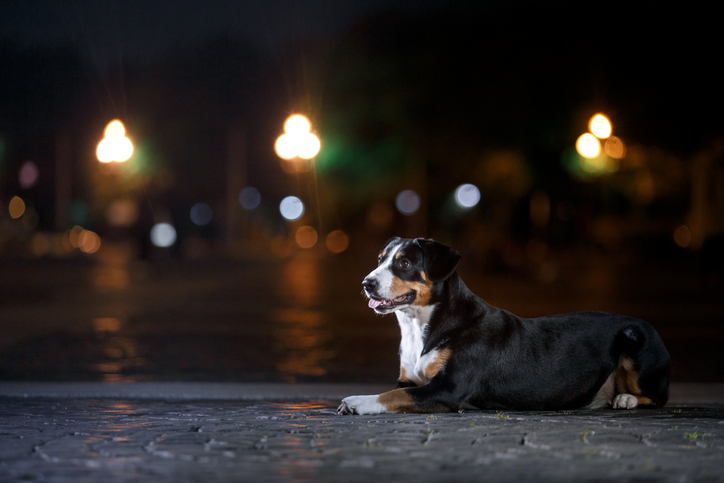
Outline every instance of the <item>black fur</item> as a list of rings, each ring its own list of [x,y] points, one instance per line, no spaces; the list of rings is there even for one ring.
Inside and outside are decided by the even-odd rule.
[[[410,240],[394,239],[395,245],[403,243],[404,257],[414,265],[406,270],[393,267],[394,274],[404,280],[417,280],[422,269],[433,283],[430,304],[436,304],[424,338],[423,355],[434,349],[449,349],[451,354],[443,370],[424,386],[410,387],[409,381],[400,381],[420,412],[430,412],[460,409],[465,402],[479,408],[501,408],[523,410],[560,410],[581,408],[591,403],[602,385],[625,358],[634,362],[642,397],[649,397],[655,406],[663,406],[668,398],[669,374],[669,355],[660,338],[651,325],[639,319],[602,312],[581,312],[534,318],[523,318],[489,304],[471,292],[455,271],[460,256],[453,250],[431,240]]]

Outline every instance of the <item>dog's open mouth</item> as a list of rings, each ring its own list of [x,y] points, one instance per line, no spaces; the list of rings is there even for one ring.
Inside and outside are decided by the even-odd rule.
[[[369,298],[368,306],[373,309],[378,310],[388,310],[393,309],[398,306],[410,304],[414,300],[416,296],[416,292],[413,290],[399,297],[390,300],[373,297]]]

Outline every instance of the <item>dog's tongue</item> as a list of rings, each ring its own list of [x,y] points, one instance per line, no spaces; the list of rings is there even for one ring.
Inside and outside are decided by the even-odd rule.
[[[382,301],[373,299],[369,299],[368,306],[373,309],[377,307],[383,303]]]

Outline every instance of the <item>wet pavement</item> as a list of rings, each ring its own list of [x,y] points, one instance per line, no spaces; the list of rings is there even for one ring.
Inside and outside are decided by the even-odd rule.
[[[227,385],[220,400],[189,398],[199,387],[157,388],[156,398],[147,391],[144,398],[113,398],[113,390],[138,395],[140,390],[132,384],[91,384],[83,389],[95,393],[95,398],[56,392],[62,383],[48,390],[46,384],[0,383],[0,481],[200,481],[455,481],[724,482],[724,385],[701,384],[674,386],[671,405],[659,410],[613,410],[546,412],[480,411],[425,415],[338,416],[335,410],[340,396],[352,389],[363,391],[377,388],[303,385]],[[334,399],[307,399],[317,386],[320,395],[338,396]],[[12,397],[13,392],[25,384],[26,397]],[[207,386],[202,390],[211,397],[216,393]],[[701,398],[702,404],[692,404],[692,395]]]
[[[73,381],[361,382],[374,383],[392,381],[397,377],[399,332],[394,316],[379,317],[369,310],[360,292],[360,281],[373,266],[377,246],[354,246],[340,256],[309,249],[284,260],[253,252],[240,259],[137,262],[123,245],[106,244],[93,259],[41,260],[0,259],[0,380]],[[672,356],[672,374],[675,381],[724,382],[724,322],[722,285],[706,285],[688,260],[664,259],[648,263],[620,256],[612,259],[604,253],[581,253],[559,257],[545,267],[545,277],[511,273],[493,273],[476,267],[474,260],[463,258],[459,271],[470,288],[491,303],[526,317],[580,310],[605,310],[644,318],[658,330]]]

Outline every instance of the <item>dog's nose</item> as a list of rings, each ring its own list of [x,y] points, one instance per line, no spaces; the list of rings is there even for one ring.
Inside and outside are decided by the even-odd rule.
[[[373,292],[377,289],[378,285],[378,283],[376,279],[372,278],[365,278],[362,283],[363,287],[368,293],[372,293]]]

